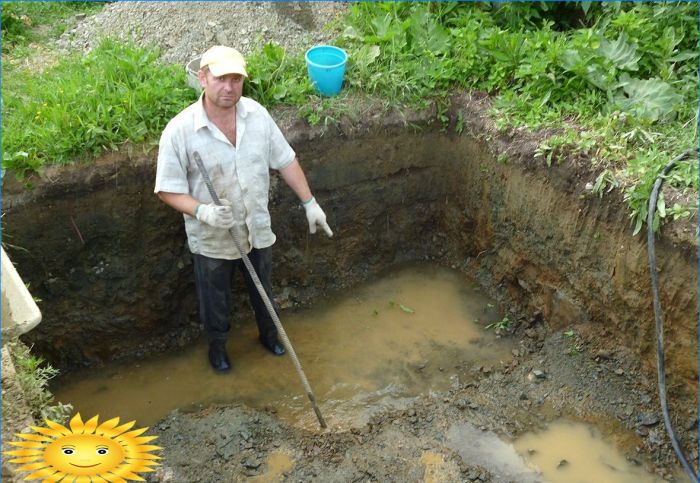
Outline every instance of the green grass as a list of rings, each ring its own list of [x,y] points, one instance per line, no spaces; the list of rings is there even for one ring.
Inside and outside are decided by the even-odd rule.
[[[543,140],[536,153],[549,167],[573,156],[590,160],[592,166],[606,174],[597,188],[622,188],[630,207],[631,225],[636,234],[645,220],[647,203],[654,178],[671,158],[698,145],[697,119],[698,97],[698,4],[687,2],[648,3],[584,3],[550,4],[543,2],[509,3],[354,3],[340,44],[347,49],[352,60],[348,79],[351,87],[389,98],[394,102],[420,106],[445,96],[455,87],[487,91],[494,100],[491,116],[501,130],[524,126],[532,130],[549,128],[558,133]],[[697,194],[698,184],[697,160],[682,163],[666,183]],[[688,216],[696,206],[674,207],[674,216]],[[661,197],[655,228],[666,213]]]
[[[38,74],[26,71],[18,71],[3,84],[2,94],[4,103],[2,148],[3,152],[3,167],[21,174],[48,164],[65,164],[99,154],[106,150],[117,150],[124,142],[141,143],[158,136],[169,119],[197,97],[186,85],[183,68],[158,64],[159,51],[106,40],[87,55],[75,54],[63,59],[56,65]]]
[[[339,22],[341,33],[333,43],[349,51],[345,90],[337,98],[323,99],[315,95],[305,73],[303,54],[289,55],[280,47],[269,43],[249,56],[249,79],[244,92],[270,108],[280,104],[295,107],[311,124],[333,122],[347,111],[353,97],[370,95],[384,104],[424,107],[435,101],[441,121],[447,121],[448,94],[455,89],[487,91],[494,101],[490,115],[500,130],[523,127],[553,133],[543,138],[536,152],[544,165],[555,166],[574,157],[587,160],[600,176],[595,185],[598,194],[621,189],[630,207],[631,225],[636,233],[642,226],[652,180],[671,157],[698,145],[697,119],[698,95],[698,4],[689,2],[640,3],[454,2],[361,2],[350,5],[348,16]],[[3,166],[21,171],[39,169],[43,164],[67,163],[127,143],[153,140],[170,117],[194,97],[184,87],[181,65],[170,69],[156,64],[157,52],[106,42],[86,60],[70,57],[38,76],[13,69],[3,85]],[[667,182],[678,189],[696,193],[698,188],[697,162],[684,162]],[[697,209],[693,206],[665,207],[661,197],[657,225],[663,215],[684,218]],[[24,4],[9,3],[16,13]]]
[[[2,46],[4,52],[21,47],[30,42],[39,42],[51,38],[56,38],[64,32],[68,24],[68,19],[79,12],[88,14],[97,12],[103,7],[104,2],[91,1],[83,2],[33,2],[2,2],[1,6],[2,12],[1,18]]]
[[[16,381],[20,386],[25,400],[36,421],[40,421],[46,418],[59,422],[64,421],[72,410],[72,406],[60,403],[56,405],[51,405],[54,401],[54,397],[48,389],[48,382],[58,375],[58,370],[54,368],[43,359],[32,354],[29,348],[18,340],[15,340],[7,343],[16,371]],[[16,413],[17,408],[7,407],[3,398],[3,409],[12,414]]]

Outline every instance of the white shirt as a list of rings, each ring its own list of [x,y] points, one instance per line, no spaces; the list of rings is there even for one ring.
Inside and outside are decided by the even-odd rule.
[[[295,158],[295,153],[266,109],[254,100],[242,96],[236,106],[236,145],[231,144],[227,138],[207,117],[201,96],[199,100],[186,108],[171,120],[164,130],[160,139],[155,187],[154,192],[189,194],[202,203],[211,203],[212,199],[194,160],[193,153],[198,152],[219,198],[228,200],[232,203],[235,222],[234,227],[246,253],[253,248],[267,248],[277,240],[272,230],[268,208],[269,190],[269,169],[285,169]],[[214,258],[227,259],[239,259],[240,255],[227,230],[212,227],[185,213],[185,226],[190,250],[194,253]]]

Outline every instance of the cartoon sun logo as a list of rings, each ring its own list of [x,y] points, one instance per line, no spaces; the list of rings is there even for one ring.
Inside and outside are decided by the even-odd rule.
[[[24,480],[41,479],[45,482],[71,481],[76,483],[103,482],[125,482],[129,480],[146,481],[135,473],[155,471],[150,467],[159,465],[157,460],[161,458],[148,452],[163,449],[158,446],[145,444],[157,438],[156,436],[140,436],[149,428],[144,428],[128,431],[134,426],[135,420],[119,426],[119,418],[114,418],[104,422],[98,426],[98,415],[83,423],[79,413],[70,420],[70,429],[51,420],[46,420],[47,427],[30,426],[37,433],[15,434],[26,441],[16,441],[7,443],[21,449],[2,452],[8,455],[18,457],[8,461],[12,463],[23,463],[17,471],[32,471]]]

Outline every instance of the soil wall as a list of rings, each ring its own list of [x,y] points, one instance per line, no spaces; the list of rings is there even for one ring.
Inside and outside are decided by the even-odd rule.
[[[625,204],[612,193],[600,199],[584,186],[596,176],[573,163],[548,167],[533,155],[537,143],[526,133],[498,133],[487,124],[482,104],[467,98],[455,100],[452,118],[460,120],[460,133],[435,123],[431,112],[379,116],[336,129],[311,128],[299,121],[280,122],[304,167],[315,195],[327,214],[336,236],[309,235],[303,210],[279,177],[273,177],[271,196],[272,227],[278,237],[273,278],[282,308],[294,307],[368,279],[384,267],[404,261],[429,259],[473,273],[518,321],[541,317],[551,330],[575,328],[603,351],[642,366],[651,377],[655,362],[653,321],[645,236],[632,237]],[[191,263],[181,216],[160,202],[152,192],[156,154],[129,147],[100,159],[94,167],[68,167],[47,170],[29,193],[8,176],[3,183],[3,243],[34,296],[40,297],[43,322],[25,337],[35,350],[62,369],[154,353],[184,345],[200,334]],[[657,241],[670,385],[697,394],[697,242],[689,226],[673,225]],[[244,297],[236,298],[236,318],[252,317]]]

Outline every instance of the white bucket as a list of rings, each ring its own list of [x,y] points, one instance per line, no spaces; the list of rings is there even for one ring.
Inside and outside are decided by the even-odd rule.
[[[198,93],[202,91],[198,78],[199,64],[202,56],[198,56],[190,61],[186,64],[187,84],[190,87],[196,90]]]
[[[1,278],[2,296],[2,339],[7,340],[25,333],[34,328],[42,319],[41,313],[34,300],[18,273],[3,249],[1,249],[1,266],[2,274]]]

